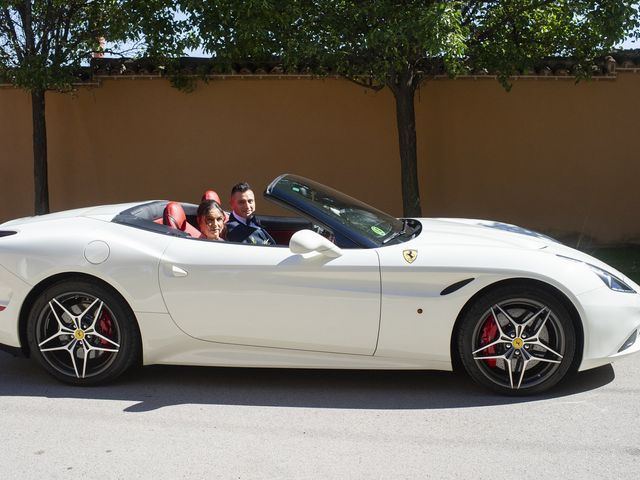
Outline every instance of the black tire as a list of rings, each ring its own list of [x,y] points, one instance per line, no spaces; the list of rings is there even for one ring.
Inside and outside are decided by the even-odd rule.
[[[64,280],[49,286],[32,305],[27,322],[27,333],[30,352],[42,367],[56,378],[66,383],[77,385],[95,385],[112,381],[128,369],[140,356],[140,336],[133,313],[126,303],[116,294],[96,281],[86,280]]]
[[[538,394],[554,386],[572,369],[576,352],[576,337],[575,328],[570,314],[562,302],[546,290],[534,285],[508,285],[496,289],[479,298],[463,316],[458,334],[458,349],[461,361],[469,375],[478,383],[501,394],[514,395],[525,395]]]

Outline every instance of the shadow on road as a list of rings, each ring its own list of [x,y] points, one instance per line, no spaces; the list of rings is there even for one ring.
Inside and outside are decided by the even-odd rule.
[[[162,366],[145,367],[131,372],[112,384],[98,387],[73,387],[57,382],[37,366],[36,361],[12,357],[0,352],[0,397],[16,396],[113,400],[136,402],[124,410],[128,412],[143,412],[181,404],[229,405],[359,409],[436,409],[490,406],[529,402],[567,396],[599,388],[611,382],[616,377],[610,365],[578,374],[565,380],[561,386],[544,395],[532,397],[507,397],[491,393],[477,386],[465,374],[428,371],[376,371],[265,369]]]

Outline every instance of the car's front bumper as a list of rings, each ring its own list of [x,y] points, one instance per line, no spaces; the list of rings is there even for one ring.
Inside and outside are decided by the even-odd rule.
[[[584,329],[584,347],[582,361],[579,370],[585,370],[607,364],[640,351],[640,294],[615,292],[606,287],[603,287],[583,294],[578,297],[582,311],[581,313]],[[626,342],[635,334],[634,342]]]

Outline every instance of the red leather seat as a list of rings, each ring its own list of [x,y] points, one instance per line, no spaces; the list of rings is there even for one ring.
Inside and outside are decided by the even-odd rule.
[[[193,237],[199,238],[201,235],[198,229],[195,228],[188,223],[184,210],[181,204],[177,202],[169,202],[164,209],[162,223],[173,228],[183,231]]]
[[[220,198],[216,191],[212,190],[206,190],[203,194],[201,200],[202,201],[209,200],[213,200],[220,205],[222,205]]]

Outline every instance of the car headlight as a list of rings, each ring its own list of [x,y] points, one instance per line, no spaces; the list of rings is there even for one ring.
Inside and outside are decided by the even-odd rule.
[[[574,258],[559,254],[556,254],[558,257],[576,262],[583,263],[589,267],[611,290],[626,293],[638,293],[623,281],[614,275],[601,268]]]
[[[587,264],[590,268],[610,289],[618,292],[629,293],[636,293],[634,289],[629,286],[623,281],[612,274],[600,268],[590,264]]]

